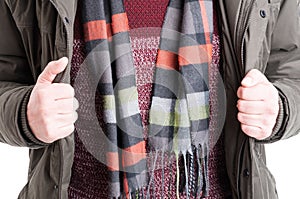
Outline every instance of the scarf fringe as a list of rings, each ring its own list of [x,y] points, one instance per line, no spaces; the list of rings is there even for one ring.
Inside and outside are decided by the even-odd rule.
[[[149,164],[153,164],[148,168],[152,168],[148,172],[149,179],[147,186],[140,187],[127,193],[122,193],[121,196],[117,197],[119,199],[139,199],[150,198],[155,190],[155,184],[154,180],[156,170],[161,170],[160,174],[161,176],[161,188],[159,196],[165,198],[169,198],[174,197],[179,198],[183,196],[188,199],[191,198],[204,198],[208,196],[209,187],[208,170],[208,150],[205,145],[200,147],[200,145],[197,147],[194,146],[192,150],[183,152],[175,153],[177,152],[155,151],[151,153],[150,158]],[[165,167],[169,168],[169,176],[165,176]],[[165,186],[168,186],[168,192],[165,192]],[[175,185],[175,190],[176,194],[175,197],[173,191]],[[177,166],[174,170],[174,163]]]

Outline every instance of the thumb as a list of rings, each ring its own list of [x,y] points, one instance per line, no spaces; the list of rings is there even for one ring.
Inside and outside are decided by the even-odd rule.
[[[264,74],[260,72],[260,71],[256,69],[253,69],[249,71],[244,78],[241,83],[242,86],[245,87],[251,87],[256,85],[256,84],[268,81]]]
[[[54,80],[57,75],[58,74],[64,71],[68,63],[68,58],[64,57],[63,57],[58,60],[50,62],[48,64],[42,72],[38,78],[37,83],[44,84],[51,84]]]

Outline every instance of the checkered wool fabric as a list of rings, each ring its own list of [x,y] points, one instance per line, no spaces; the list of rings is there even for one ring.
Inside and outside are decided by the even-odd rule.
[[[134,67],[130,43],[128,19],[124,8],[123,1],[97,0],[82,0],[85,48],[88,55],[85,64],[89,71],[91,84],[96,84],[95,90],[99,95],[103,104],[102,115],[104,123],[101,127],[107,139],[98,153],[104,153],[106,164],[110,174],[109,189],[111,198],[134,197],[145,186],[151,181],[150,169],[147,164],[147,158],[152,159],[154,166],[159,155],[164,156],[168,154],[176,156],[178,169],[177,190],[179,195],[179,168],[178,161],[182,156],[185,166],[184,172],[186,192],[197,192],[204,195],[208,192],[207,161],[208,157],[209,137],[208,133],[209,111],[208,69],[211,62],[212,50],[213,17],[212,6],[212,0],[170,0],[161,33],[161,40],[157,58],[152,101],[149,119],[149,130],[146,144],[143,133],[142,122],[139,109]],[[196,153],[197,169],[189,169],[189,155],[194,157]]]

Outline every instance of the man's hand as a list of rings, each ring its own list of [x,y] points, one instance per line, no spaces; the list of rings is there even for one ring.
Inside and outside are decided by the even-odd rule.
[[[237,103],[237,107],[239,111],[238,116],[238,120],[240,121],[243,132],[249,136],[261,140],[267,138],[271,135],[274,127],[276,123],[276,119],[278,115],[279,110],[278,97],[278,91],[259,70],[254,69],[247,73],[247,74],[242,81],[237,93],[239,99]]]
[[[74,124],[77,119],[77,115],[76,110],[78,107],[78,102],[73,95],[75,95],[74,90],[69,84],[57,83],[52,83],[57,75],[65,69],[68,62],[68,59],[64,57],[56,61],[50,62],[43,71],[38,78],[37,82],[31,94],[27,108],[27,116],[29,124],[34,135],[40,140],[46,143],[51,143],[59,139],[66,137],[71,134],[74,130]]]

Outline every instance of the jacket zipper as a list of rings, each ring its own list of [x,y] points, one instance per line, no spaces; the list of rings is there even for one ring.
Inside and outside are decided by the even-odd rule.
[[[63,164],[63,157],[62,153],[63,149],[61,141],[58,141],[60,153],[61,154],[60,159],[60,173],[59,177],[58,194],[59,192],[58,198],[61,199],[62,197],[62,193],[61,195],[62,189],[62,178],[64,165]],[[68,26],[66,21],[64,19],[60,13],[57,5],[53,2],[55,0],[50,0],[50,1],[57,11],[60,17],[63,22],[65,30],[66,30],[67,42],[67,55],[69,56],[70,49],[69,34],[70,36],[69,29],[66,27]],[[63,76],[63,80],[64,82],[64,78]]]

